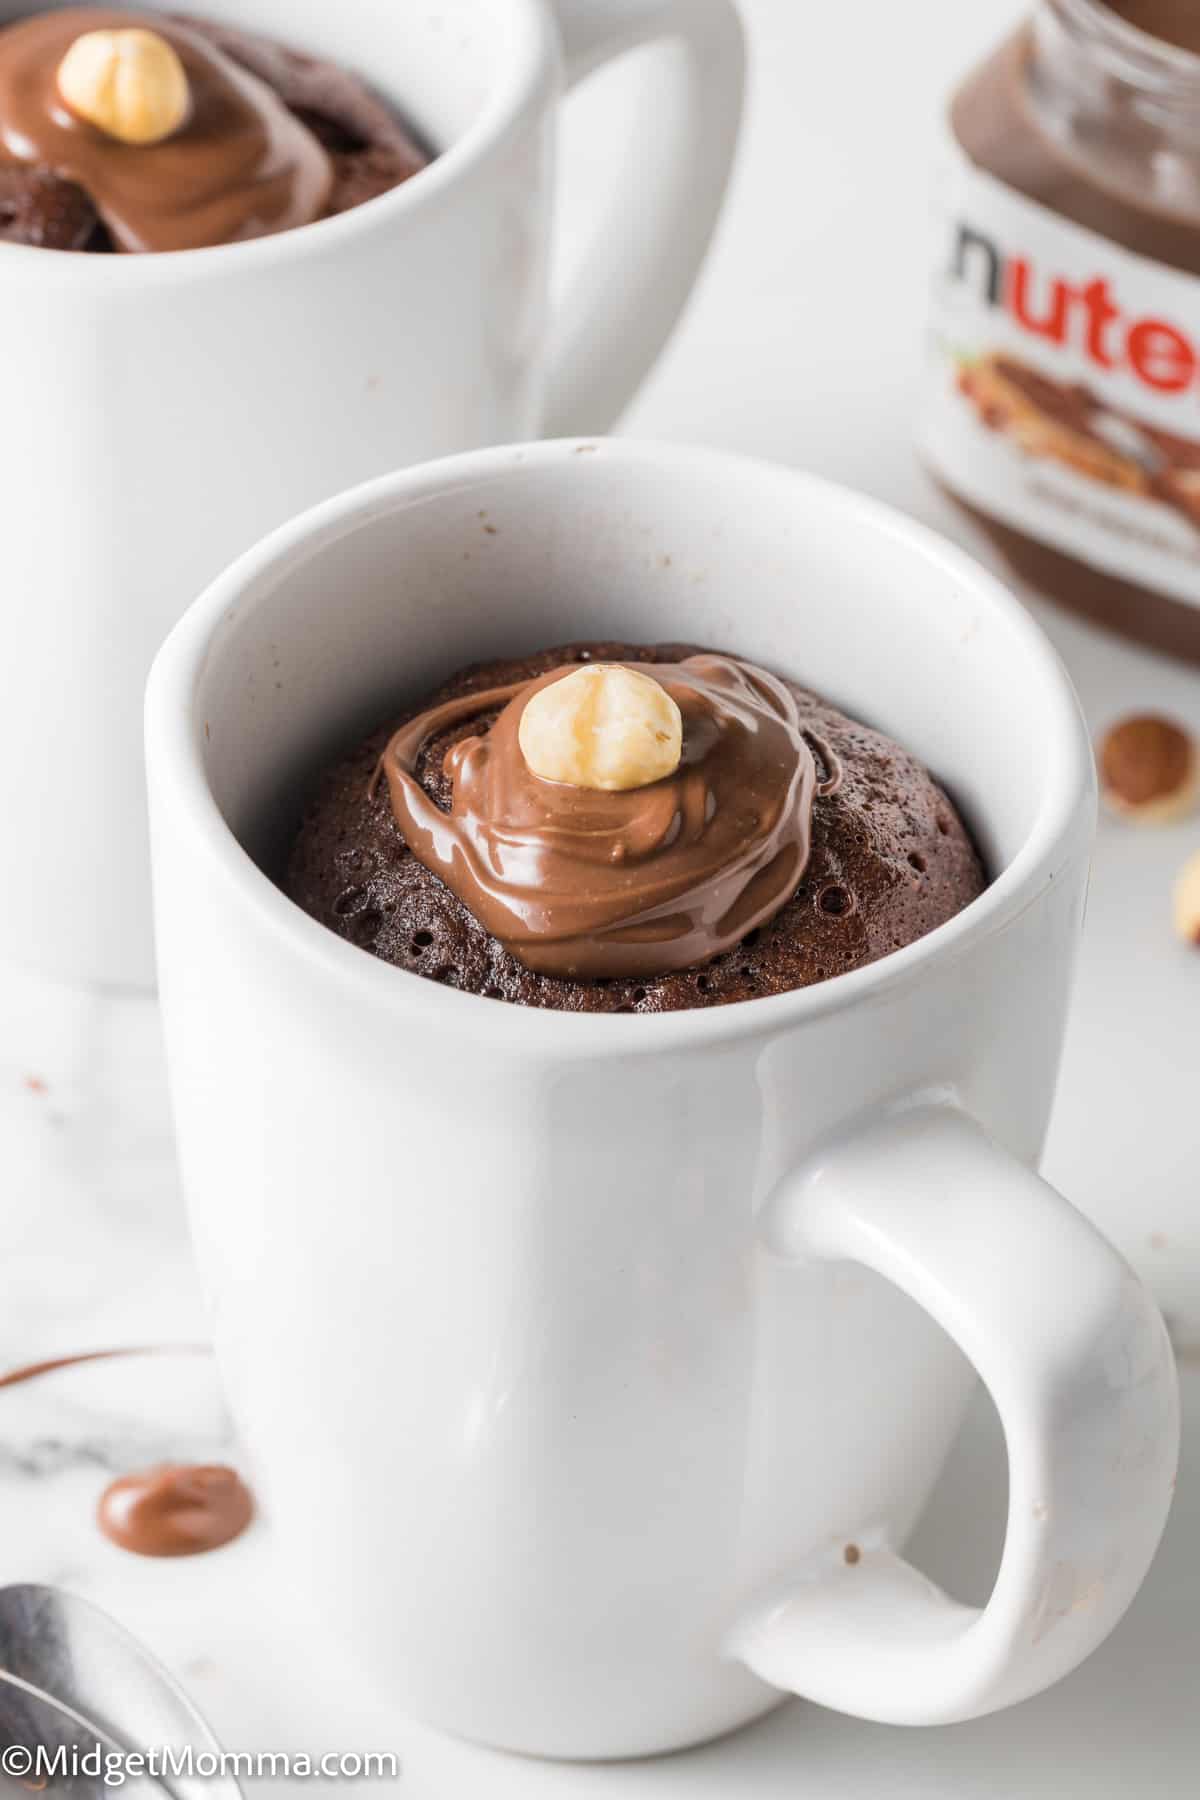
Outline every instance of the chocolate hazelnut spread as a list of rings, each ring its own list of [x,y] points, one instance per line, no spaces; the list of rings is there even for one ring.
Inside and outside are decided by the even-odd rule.
[[[745,876],[754,847],[737,842],[738,797],[725,772],[718,783],[728,864],[697,840],[672,857],[675,836],[658,836],[656,794],[679,796],[705,761],[686,761],[686,720],[673,773],[637,789],[544,794],[561,805],[566,827],[550,869],[567,861],[567,907],[580,937],[597,932],[604,952],[604,913],[620,898],[618,885],[599,880],[589,895],[588,866],[571,865],[579,822],[601,802],[594,852],[607,847],[609,870],[624,807],[646,812],[645,859],[627,864],[635,903],[654,879],[680,884],[686,902],[690,877],[702,874],[716,903],[691,912],[701,927],[694,966],[678,967],[679,940],[664,933],[662,973],[583,977],[537,971],[470,910],[479,903],[452,868],[451,845],[482,833],[485,858],[499,845],[509,777],[499,781],[501,807],[455,793],[457,747],[491,740],[511,696],[527,688],[552,697],[542,678],[604,666],[661,673],[673,685],[677,668],[752,668],[734,655],[680,642],[649,645],[589,640],[461,668],[440,686],[418,693],[323,767],[312,782],[280,794],[277,805],[298,820],[284,861],[267,869],[298,906],[345,941],[412,976],[508,1004],[581,1013],[644,1014],[728,1005],[793,991],[873,962],[944,924],[984,890],[987,874],[954,804],[912,754],[778,671],[768,679],[783,718],[802,721],[804,749],[784,734],[778,782],[760,768],[752,780],[802,802],[784,824],[798,856],[801,832],[807,845],[803,875],[763,924],[750,926],[733,946],[712,956],[711,928]],[[423,740],[411,772],[432,812],[404,786],[401,797],[440,834],[449,875],[414,854],[382,769],[393,745],[408,761],[414,737]],[[517,818],[527,865],[499,869],[518,907],[554,898],[519,889],[537,870],[551,818]],[[805,811],[810,750],[819,766],[810,811]],[[770,807],[764,803],[752,836],[770,829]],[[495,923],[507,933],[513,917],[502,909]]]
[[[1111,10],[1142,31],[1178,47],[1200,55],[1200,13],[1194,0],[1107,0]]]
[[[683,757],[673,775],[627,791],[600,791],[542,779],[527,767],[518,739],[522,711],[536,693],[571,673],[561,666],[535,679],[449,700],[417,716],[393,736],[381,760],[396,819],[411,850],[527,968],[576,979],[657,974],[710,960],[771,918],[798,886],[809,860],[813,800],[836,792],[840,775],[831,752],[817,741],[825,772],[819,770],[793,691],[770,673],[731,657],[703,654],[655,667],[655,678],[678,705],[683,718]],[[428,739],[496,704],[503,708],[488,731],[455,744],[444,762],[454,790],[451,811],[443,813],[415,778],[417,762]]]
[[[96,1515],[102,1533],[118,1547],[146,1557],[172,1557],[197,1554],[222,1547],[241,1534],[253,1517],[253,1500],[235,1470],[222,1465],[166,1465],[117,1479],[103,1492]]]
[[[1097,761],[1103,797],[1111,810],[1125,819],[1163,825],[1185,816],[1193,808],[1200,783],[1200,758],[1191,732],[1174,721],[1152,713],[1125,717],[1111,726],[1097,745]]]
[[[0,241],[61,250],[155,252],[223,245],[284,231],[354,208],[402,184],[429,160],[389,107],[353,73],[235,26],[195,18],[90,7],[70,7],[38,13],[0,28]],[[64,72],[82,45],[105,38],[110,49],[121,40],[154,38],[160,56],[174,61],[185,90],[183,111],[160,136],[122,139],[113,99],[117,78],[92,70],[94,110],[79,110],[80,94]],[[148,101],[147,76],[125,68],[121,87],[127,114],[133,101]]]
[[[162,30],[183,63],[192,103],[185,127],[159,144],[133,145],[117,142],[97,127],[72,115],[58,93],[57,74],[70,47],[84,31],[130,29],[146,23],[144,14],[70,8],[33,17],[7,28],[0,37],[0,156],[6,162],[52,169],[90,194],[117,247],[131,252],[162,251],[231,242],[312,222],[324,213],[332,190],[332,171],[326,151],[269,87],[177,22],[164,22]]]
[[[136,1554],[159,1557],[193,1555],[221,1547],[240,1534],[254,1517],[254,1502],[248,1489],[234,1470],[223,1465],[167,1464],[116,1479],[104,1490],[95,1513],[100,1530],[115,1545]],[[0,1388],[12,1387],[79,1366],[128,1357],[212,1353],[206,1344],[128,1346],[62,1355],[33,1362],[0,1374]]]
[[[970,76],[951,102],[951,144],[939,200],[945,229],[937,254],[928,395],[921,431],[922,451],[940,480],[984,526],[1019,576],[1054,599],[1111,629],[1200,661],[1200,6],[1182,0],[1042,0],[1029,23]]]
[[[0,1374],[0,1388],[20,1385],[46,1375],[97,1362],[134,1357],[182,1354],[212,1354],[208,1345],[167,1345],[131,1346],[69,1354],[38,1361]]]

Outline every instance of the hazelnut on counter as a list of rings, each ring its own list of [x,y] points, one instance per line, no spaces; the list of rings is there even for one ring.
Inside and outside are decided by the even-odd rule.
[[[1200,775],[1195,741],[1184,728],[1170,720],[1152,714],[1125,717],[1109,729],[1097,747],[1101,788],[1109,809],[1130,820],[1154,824],[1165,824],[1186,814],[1195,803]]]
[[[118,141],[135,147],[155,144],[169,137],[186,121],[191,103],[186,72],[175,48],[159,34],[142,28],[90,31],[74,40],[58,68],[57,83],[60,96],[73,113]]]
[[[536,690],[523,709],[518,730],[519,745],[529,770],[543,779],[595,790],[622,791],[647,785],[671,775],[679,765],[682,751],[682,718],[678,705],[659,682],[646,674],[619,664],[590,664]]]
[[[1184,942],[1200,948],[1200,850],[1192,855],[1184,865],[1176,881],[1173,898],[1174,902],[1173,913],[1176,933]]]

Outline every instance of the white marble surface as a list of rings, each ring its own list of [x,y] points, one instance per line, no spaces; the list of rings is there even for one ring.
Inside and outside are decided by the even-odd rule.
[[[1184,1348],[1188,1433],[1176,1512],[1150,1583],[1107,1647],[1057,1691],[1000,1718],[930,1734],[874,1728],[791,1704],[747,1734],[685,1757],[620,1768],[565,1769],[486,1755],[407,1725],[380,1702],[349,1690],[323,1645],[291,1625],[288,1591],[300,1572],[275,1569],[265,1525],[221,1554],[177,1565],[134,1560],[101,1541],[90,1514],[108,1473],[167,1455],[233,1454],[210,1360],[195,1356],[103,1364],[0,1393],[0,1580],[60,1580],[103,1603],[148,1640],[186,1682],[229,1746],[262,1749],[399,1749],[406,1769],[400,1790],[420,1799],[670,1800],[685,1795],[801,1800],[1025,1800],[1194,1795],[1200,1732],[1193,1696],[1200,1651],[1200,1226],[1195,1117],[1200,963],[1170,939],[1167,888],[1177,862],[1200,838],[1199,821],[1155,834],[1105,824],[1099,842],[1079,994],[1046,1161],[1047,1172],[1105,1225],[1156,1284]],[[820,8],[793,0],[744,0],[755,58],[751,122],[730,212],[704,283],[678,337],[627,423],[638,434],[708,441],[825,469],[966,536],[916,467],[907,444],[923,295],[924,186],[940,92],[1021,8],[1018,0],[913,0],[906,6]],[[202,1340],[204,1320],[186,1249],[172,1162],[156,1021],[145,1000],[75,996],[8,969],[0,980],[0,1363],[121,1342]],[[925,1566],[967,1598],[982,1596],[997,1553],[1004,1506],[1003,1450],[989,1405],[981,1397],[919,1537]],[[1200,728],[1200,676],[1109,641],[1039,608],[1071,667],[1095,725],[1126,709],[1165,706]],[[578,103],[568,131],[574,220],[611,166],[611,109],[631,104],[634,82],[610,80]],[[34,858],[6,878],[37,878]]]
[[[1200,1370],[1186,1378],[1187,1448],[1176,1510],[1148,1585],[1106,1647],[1060,1688],[1007,1715],[932,1733],[870,1726],[793,1702],[748,1731],[685,1756],[617,1766],[570,1767],[522,1761],[461,1745],[403,1721],[381,1700],[350,1687],[333,1656],[292,1622],[288,1588],[296,1573],[275,1566],[268,1528],[259,1525],[226,1551],[193,1561],[162,1563],[134,1559],[102,1542],[92,1525],[92,1507],[111,1471],[163,1456],[233,1456],[209,1359],[191,1356],[91,1366],[5,1394],[0,1412],[0,1581],[35,1578],[60,1582],[104,1605],[147,1641],[187,1686],[228,1748],[303,1752],[395,1750],[404,1768],[399,1791],[423,1800],[670,1800],[737,1793],[749,1800],[1053,1800],[1086,1793],[1096,1800],[1192,1800],[1200,1735],[1195,1716],[1195,1672],[1200,1656]],[[1003,1460],[995,1418],[983,1399],[975,1408],[914,1548],[923,1565],[964,1597],[982,1599],[998,1552],[1004,1507]]]

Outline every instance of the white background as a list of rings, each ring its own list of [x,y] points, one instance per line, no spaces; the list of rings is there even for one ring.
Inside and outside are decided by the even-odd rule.
[[[104,1474],[167,1454],[220,1454],[226,1432],[206,1361],[112,1366],[12,1393],[0,1407],[0,1580],[61,1579],[107,1605],[167,1657],[232,1747],[305,1749],[400,1748],[407,1770],[398,1792],[422,1800],[672,1800],[693,1795],[722,1800],[1056,1800],[1194,1796],[1200,1748],[1195,1689],[1200,1657],[1200,1453],[1187,1451],[1175,1515],[1148,1587],[1106,1648],[1057,1691],[996,1720],[925,1734],[868,1727],[796,1704],[724,1745],[639,1767],[566,1769],[491,1756],[402,1725],[376,1702],[346,1690],[321,1648],[292,1631],[263,1530],[219,1556],[169,1566],[130,1559],[99,1541],[89,1515]],[[909,447],[922,334],[928,174],[947,88],[1023,9],[1013,0],[744,1],[753,58],[748,130],[728,212],[702,285],[675,341],[625,424],[636,434],[703,441],[816,468],[870,490],[972,541],[917,466]],[[143,1003],[103,1004],[38,989],[11,973],[0,977],[0,1139],[5,1196],[0,1233],[6,1292],[26,1296],[0,1323],[0,1361],[114,1341],[203,1336],[175,1193],[153,1018]],[[1156,1284],[1183,1344],[1200,1360],[1199,959],[1171,941],[1169,881],[1200,833],[1199,820],[1161,833],[1102,827],[1076,1012],[1046,1162],[1047,1174],[1098,1218]],[[966,1598],[982,1598],[997,1554],[1004,1511],[1003,1456],[990,1406],[981,1399],[917,1543],[917,1558]],[[1200,730],[1200,676],[1114,643],[1045,610],[1042,616],[1073,672],[1095,726],[1129,709],[1168,708]],[[567,132],[565,237],[577,241],[614,160],[638,81],[608,76],[573,104]],[[1200,1367],[1184,1370],[1188,1414],[1200,1426]]]

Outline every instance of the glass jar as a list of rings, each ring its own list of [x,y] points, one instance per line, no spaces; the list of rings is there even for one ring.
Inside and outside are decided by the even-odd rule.
[[[974,514],[1022,580],[1095,621],[1179,655],[1200,660],[1200,7],[1187,0],[1042,0],[1030,21],[968,77],[951,102],[941,183],[929,360],[921,430],[923,454],[943,485]]]

